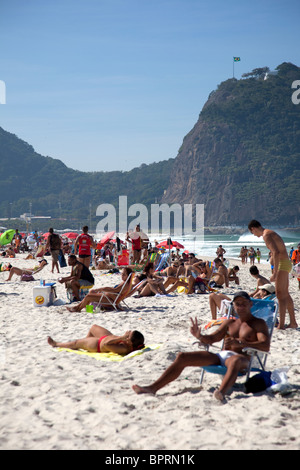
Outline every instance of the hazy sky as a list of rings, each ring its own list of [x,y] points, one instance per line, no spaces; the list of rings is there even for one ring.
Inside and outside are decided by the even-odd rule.
[[[31,144],[38,153],[62,160],[68,167],[85,171],[129,170],[144,163],[149,163],[175,157],[184,137],[193,127],[208,96],[220,83],[233,76],[233,56],[240,56],[241,62],[235,64],[235,78],[258,67],[268,66],[272,69],[285,61],[300,65],[299,54],[300,8],[298,0],[146,0],[0,0],[0,80],[6,84],[6,104],[0,104],[0,126]]]

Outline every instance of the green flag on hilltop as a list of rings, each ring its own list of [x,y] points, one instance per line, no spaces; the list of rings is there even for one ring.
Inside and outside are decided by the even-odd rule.
[[[240,57],[233,57],[233,58],[235,62],[239,62],[241,60]]]

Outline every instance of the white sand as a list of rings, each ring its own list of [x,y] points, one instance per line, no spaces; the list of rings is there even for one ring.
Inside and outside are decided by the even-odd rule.
[[[40,308],[33,307],[32,290],[42,277],[48,281],[58,279],[48,266],[30,283],[20,282],[19,277],[6,284],[7,273],[0,273],[1,325],[0,346],[0,449],[92,449],[123,450],[270,449],[299,449],[300,445],[300,351],[299,330],[275,330],[268,365],[269,370],[289,366],[288,378],[295,391],[284,396],[267,392],[254,395],[242,393],[241,385],[236,385],[224,405],[213,399],[213,392],[221,377],[207,373],[202,388],[199,387],[200,369],[187,368],[179,379],[159,391],[156,396],[136,395],[131,388],[133,384],[146,385],[157,379],[180,351],[195,350],[194,339],[189,333],[190,317],[197,315],[203,325],[211,319],[207,295],[177,295],[171,298],[129,298],[130,311],[115,313],[69,313],[63,305]],[[93,323],[104,326],[119,335],[129,329],[139,329],[145,336],[146,344],[161,343],[161,348],[119,363],[98,361],[88,357],[52,349],[47,342],[47,336],[51,335],[56,340],[64,341],[84,337]],[[254,289],[257,282],[249,275],[249,264],[240,268],[241,287],[248,291]],[[118,284],[120,275],[103,275],[97,270],[96,286]],[[295,304],[297,320],[300,326],[298,281],[294,278],[289,285]],[[11,264],[21,267],[32,267],[37,263],[32,260],[25,261],[21,254]],[[64,287],[57,283],[58,304],[67,301]],[[270,276],[270,265],[259,265],[261,273]],[[232,282],[230,288],[223,291],[234,293],[237,288]],[[70,268],[63,268],[62,273],[69,273]]]

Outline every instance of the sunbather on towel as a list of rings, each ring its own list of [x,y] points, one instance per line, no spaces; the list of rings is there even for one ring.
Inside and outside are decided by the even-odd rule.
[[[135,350],[142,349],[144,346],[144,336],[137,330],[127,332],[121,336],[113,335],[110,331],[103,327],[97,325],[93,325],[85,338],[63,343],[54,341],[51,337],[48,337],[48,342],[51,346],[76,350],[82,349],[94,353],[106,353],[111,352],[122,355],[126,355]]]
[[[73,307],[66,307],[71,312],[79,312],[83,309],[88,305],[92,303],[98,303],[103,295],[104,293],[107,298],[114,302],[116,298],[116,294],[120,292],[123,287],[125,282],[126,282],[128,277],[132,272],[131,268],[125,267],[122,271],[122,282],[115,287],[105,287],[96,289],[92,289],[79,304]],[[109,309],[111,304],[108,299],[104,299],[102,307]]]
[[[185,367],[200,367],[204,366],[225,364],[227,371],[219,388],[213,393],[216,399],[223,401],[226,393],[234,384],[239,372],[248,368],[250,357],[241,351],[246,347],[252,347],[267,352],[270,347],[270,338],[267,325],[264,320],[254,317],[251,313],[251,307],[252,303],[248,294],[243,291],[239,291],[234,296],[233,302],[238,318],[226,320],[215,332],[209,335],[202,335],[197,319],[192,320],[191,334],[199,340],[203,345],[211,345],[225,339],[224,348],[220,355],[205,351],[188,352],[186,353],[180,352],[175,360],[169,367],[160,377],[160,378],[148,386],[133,385],[133,389],[137,394],[146,393],[154,394],[164,386],[178,378]],[[226,352],[230,353],[224,358],[223,354]]]

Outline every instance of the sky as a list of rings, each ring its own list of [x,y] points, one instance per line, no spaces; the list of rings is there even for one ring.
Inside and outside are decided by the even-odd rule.
[[[291,62],[300,67],[299,30],[299,0],[291,0],[139,0],[0,0],[0,83],[2,87],[2,101],[0,93],[0,126],[32,145],[36,152],[62,161],[70,168],[82,171],[127,171],[140,165],[175,158],[186,134],[193,128],[209,95],[222,82],[233,76],[233,56],[240,57],[240,62],[234,64],[234,74],[237,79],[254,68],[267,66],[272,70],[283,62]]]

